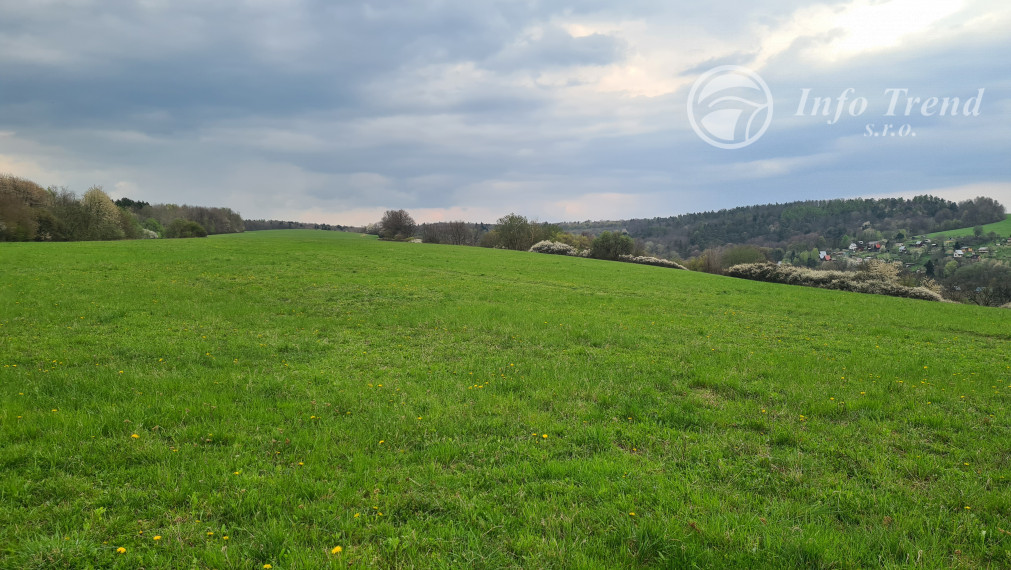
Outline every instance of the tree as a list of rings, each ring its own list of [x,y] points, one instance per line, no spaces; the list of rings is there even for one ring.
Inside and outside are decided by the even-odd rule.
[[[165,238],[183,238],[204,237],[208,236],[206,230],[197,222],[178,218],[169,224],[165,231]]]
[[[624,255],[629,255],[633,252],[634,243],[632,239],[627,235],[620,234],[616,232],[603,231],[593,242],[590,251],[590,256],[599,259],[615,260]]]
[[[768,261],[765,255],[758,247],[747,245],[729,247],[724,250],[721,257],[721,265],[724,270],[735,265],[751,263],[758,263]]]
[[[123,239],[124,233],[120,221],[120,210],[100,186],[93,186],[82,196],[82,204],[88,216],[89,225],[87,230],[88,238],[100,240],[108,240]]]
[[[387,210],[379,223],[379,236],[384,239],[404,240],[413,237],[417,226],[416,222],[407,211],[402,209],[398,210]]]
[[[933,260],[928,260],[924,267],[926,276],[929,277],[935,277],[935,269],[934,265]]]
[[[523,216],[511,213],[497,220],[496,230],[498,237],[498,245],[503,248],[524,251],[530,248],[535,242],[531,226],[527,219]]]
[[[945,264],[944,269],[944,277],[951,277],[957,271],[959,266],[957,262],[952,260]]]
[[[982,226],[978,225],[973,227],[973,235],[977,238],[979,238],[983,235],[984,231]]]

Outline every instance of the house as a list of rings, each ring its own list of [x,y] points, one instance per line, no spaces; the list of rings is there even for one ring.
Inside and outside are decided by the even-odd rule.
[[[904,245],[900,245],[899,248],[899,252],[902,253],[906,252],[906,248]]]
[[[924,244],[924,242],[922,241],[917,241],[915,244],[916,247],[922,247]]]
[[[827,252],[823,250],[819,251],[819,260],[824,261],[825,261],[827,256]]]
[[[953,256],[955,258],[962,258],[964,255],[964,251],[960,249],[958,249],[954,251]]]
[[[977,250],[980,254],[984,254],[989,253],[989,248],[987,247],[981,247]]]
[[[826,254],[824,258],[824,261],[832,261],[832,258],[830,254]]]
[[[856,243],[851,243],[848,247],[849,251],[853,252],[857,250],[858,247]]]

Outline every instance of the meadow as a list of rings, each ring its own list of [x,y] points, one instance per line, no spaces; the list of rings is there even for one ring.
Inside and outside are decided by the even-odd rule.
[[[982,227],[984,235],[994,231],[998,236],[1006,238],[1011,237],[1011,214],[1005,220],[983,225]],[[974,227],[968,227],[959,229],[932,233],[926,236],[932,238],[954,238],[970,236],[974,235]]]
[[[0,253],[0,568],[43,568],[648,567],[711,568],[1011,567],[1011,342],[1011,311],[763,283],[640,265],[480,248],[382,242],[355,234],[303,231],[219,235],[204,239],[1,244]]]

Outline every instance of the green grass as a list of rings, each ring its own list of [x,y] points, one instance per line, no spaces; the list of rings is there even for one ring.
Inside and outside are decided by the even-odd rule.
[[[0,258],[0,568],[196,568],[457,567],[984,567],[1011,567],[1011,405],[1009,311],[768,284],[644,266],[498,250],[381,242],[351,234],[295,231],[253,233],[189,240],[2,245]]]
[[[1004,238],[1011,237],[1011,214],[1005,220],[988,224],[982,226],[984,235],[990,232],[994,232],[999,236]],[[930,239],[943,237],[954,238],[974,235],[974,227],[968,227],[959,229],[932,233],[927,235]]]

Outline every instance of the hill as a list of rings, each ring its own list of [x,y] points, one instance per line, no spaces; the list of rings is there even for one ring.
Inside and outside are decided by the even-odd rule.
[[[992,232],[1001,237],[1007,238],[1011,236],[1011,215],[1008,215],[1005,219],[1001,221],[983,225],[982,228],[984,235]],[[955,238],[974,235],[974,227],[959,228],[959,229],[936,232],[928,235],[931,239],[944,237]]]
[[[3,244],[0,285],[0,541],[0,568],[100,567],[458,567],[869,567],[897,565],[1003,567],[1011,565],[1011,537],[1006,533],[1011,425],[1007,311],[760,283],[698,273],[579,258],[477,248],[383,242],[357,235],[307,230],[216,235],[206,239]]]
[[[846,248],[852,240],[875,241],[909,236],[982,224],[1004,219],[1005,207],[990,198],[978,198],[957,203],[930,196],[919,196],[908,200],[901,198],[824,200],[748,206],[724,210],[645,219],[557,224],[565,231],[599,233],[603,231],[625,231],[632,237],[644,240],[647,253],[663,256],[676,255],[684,259],[699,255],[703,250],[733,244],[746,244],[797,252],[815,249]]]

